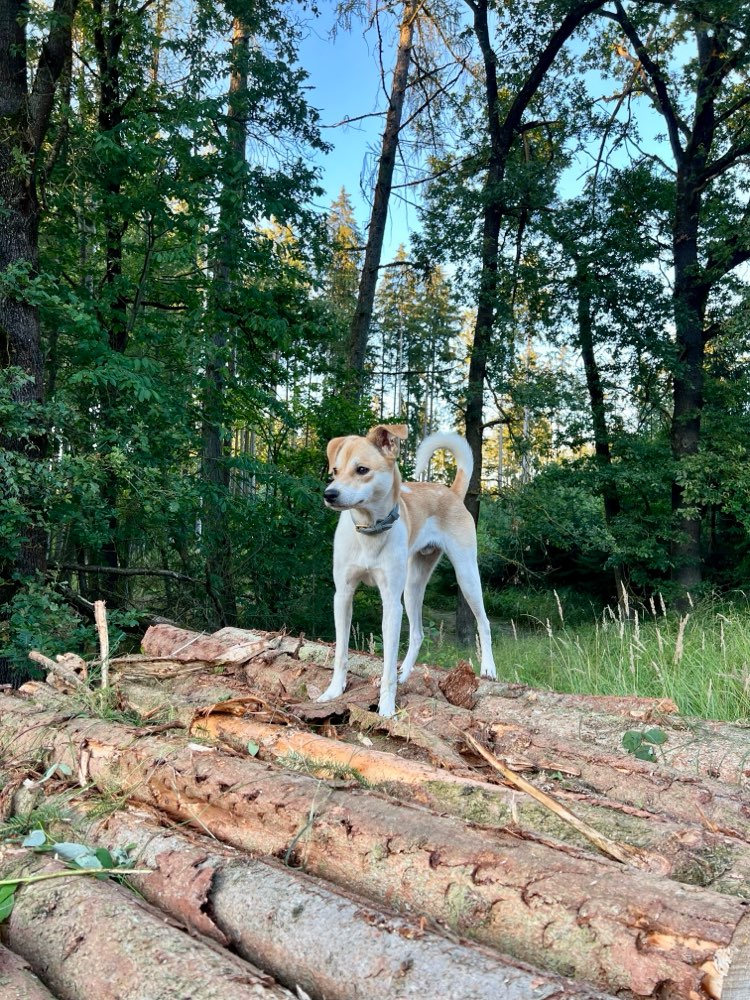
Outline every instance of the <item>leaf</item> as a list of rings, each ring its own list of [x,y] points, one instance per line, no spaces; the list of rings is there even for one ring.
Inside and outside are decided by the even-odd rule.
[[[54,845],[54,853],[61,859],[67,861],[76,861],[81,857],[90,854],[90,848],[78,843],[68,842],[61,842]]]
[[[661,745],[667,742],[668,737],[665,732],[658,728],[651,728],[643,732],[643,741],[656,745]]]
[[[43,829],[39,828],[31,831],[24,839],[21,846],[31,848],[37,848],[45,845],[47,838],[45,831]]]
[[[6,920],[12,912],[15,901],[15,890],[17,887],[17,882],[11,885],[0,887],[0,922]]]
[[[99,848],[94,851],[95,856],[99,861],[103,868],[113,868],[117,866],[118,862],[116,862],[111,853],[106,848]]]
[[[652,746],[648,745],[641,745],[634,751],[636,758],[647,761],[656,762],[656,755]]]
[[[259,746],[255,741],[250,740],[247,744],[247,750],[248,754],[254,757],[259,753]]]
[[[71,862],[81,869],[95,869],[105,867],[97,856],[92,853],[86,853],[73,858]]]
[[[622,745],[628,752],[637,754],[638,749],[642,746],[643,742],[642,734],[636,730],[629,730],[622,736]]]
[[[57,770],[64,776],[72,776],[72,770],[70,766],[64,763],[59,763],[57,766]]]

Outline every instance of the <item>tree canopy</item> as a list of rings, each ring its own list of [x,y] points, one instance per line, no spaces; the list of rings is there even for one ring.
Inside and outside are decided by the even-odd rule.
[[[0,238],[0,657],[17,666],[32,643],[50,654],[90,641],[93,600],[103,596],[122,635],[160,616],[200,629],[229,624],[331,635],[330,518],[320,501],[327,438],[391,420],[409,424],[405,472],[420,438],[440,426],[466,432],[477,466],[467,503],[480,524],[487,585],[570,585],[598,601],[644,600],[661,591],[683,600],[744,585],[750,565],[750,367],[748,363],[750,14],[737,0],[622,2],[443,0],[427,9],[412,0],[340,5],[329,57],[335,61],[348,33],[370,33],[373,80],[382,74],[381,129],[371,180],[361,178],[374,212],[359,219],[347,189],[324,195],[325,161],[336,156],[337,134],[316,104],[316,70],[298,56],[305,31],[322,29],[316,7],[274,0],[209,3],[204,0],[56,0],[39,4],[0,0],[0,188],[5,219]],[[382,252],[386,222],[410,204],[403,244],[388,260]],[[363,593],[357,613],[371,628],[370,598]],[[429,474],[450,476],[450,462],[439,460]],[[363,164],[352,162],[350,192]]]

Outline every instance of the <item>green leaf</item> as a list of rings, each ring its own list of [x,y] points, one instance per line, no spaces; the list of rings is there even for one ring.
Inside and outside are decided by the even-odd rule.
[[[656,755],[652,746],[646,745],[642,745],[634,751],[636,758],[643,760],[654,762],[656,761]]]
[[[259,745],[252,740],[247,742],[247,751],[252,757],[257,756],[259,749]]]
[[[103,868],[104,866],[98,857],[92,853],[86,853],[76,856],[71,862],[78,867],[84,869],[92,869]]]
[[[45,845],[47,839],[45,831],[42,829],[34,829],[26,836],[22,842],[22,847],[35,848]]]
[[[643,733],[643,740],[648,743],[659,745],[666,743],[668,737],[665,732],[658,728],[650,728]]]
[[[94,851],[94,854],[104,868],[112,868],[117,866],[117,863],[109,851],[104,848],[99,848]]]
[[[643,741],[643,737],[641,732],[634,730],[629,730],[622,736],[622,745],[628,752],[637,754],[638,749],[642,746]]]
[[[54,845],[54,853],[60,858],[65,861],[77,861],[80,857],[85,856],[90,854],[90,848],[78,843],[68,842],[61,842]]]
[[[0,887],[0,922],[6,920],[11,914],[15,901],[14,895],[17,884]]]

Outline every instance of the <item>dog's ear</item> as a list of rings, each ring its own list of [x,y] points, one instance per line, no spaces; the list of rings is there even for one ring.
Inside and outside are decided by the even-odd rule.
[[[408,436],[408,426],[404,424],[396,425],[379,425],[369,430],[366,436],[367,440],[374,444],[377,447],[387,456],[393,458],[397,458],[400,450],[400,441],[405,440]]]
[[[334,466],[336,456],[341,444],[345,439],[345,437],[337,437],[328,441],[327,450],[327,458],[330,471]]]

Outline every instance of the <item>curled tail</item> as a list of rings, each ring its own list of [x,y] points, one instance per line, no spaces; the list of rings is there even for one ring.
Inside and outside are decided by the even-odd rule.
[[[426,468],[432,455],[438,450],[445,449],[452,453],[457,465],[457,474],[450,488],[462,501],[467,492],[473,468],[473,457],[467,441],[457,433],[435,433],[423,440],[417,450],[415,461],[415,478],[419,478]]]

